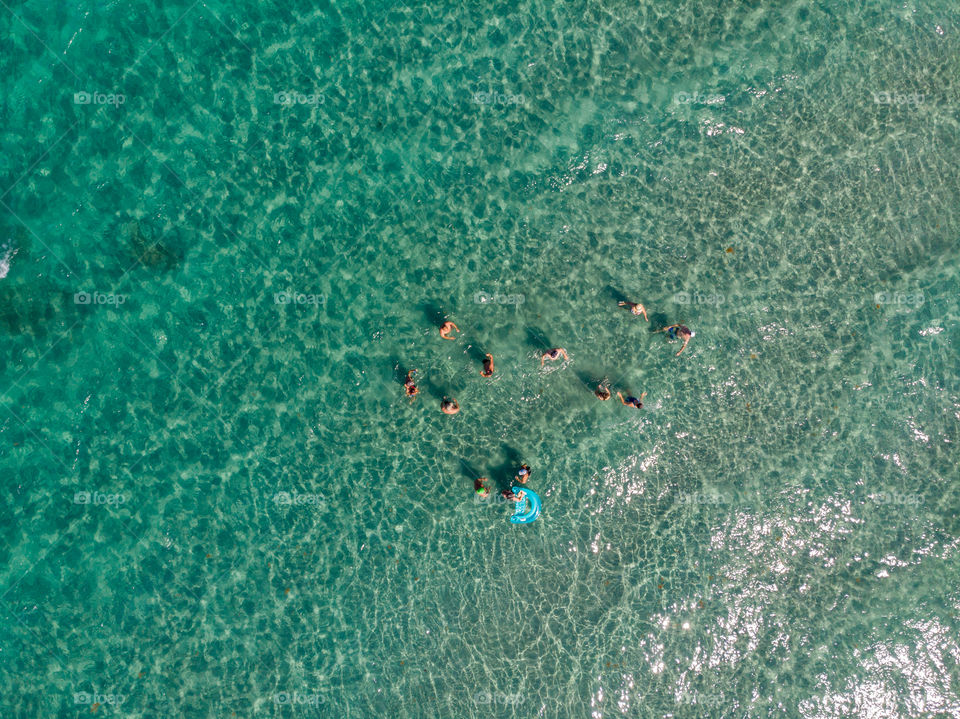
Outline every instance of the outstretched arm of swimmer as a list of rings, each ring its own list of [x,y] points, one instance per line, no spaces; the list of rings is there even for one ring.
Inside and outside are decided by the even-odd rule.
[[[561,353],[565,360],[569,360],[569,357],[567,353],[564,349],[560,348],[559,351]]]
[[[676,354],[676,356],[679,356],[685,349],[686,348],[690,338],[686,337],[683,342],[683,344],[680,350]]]

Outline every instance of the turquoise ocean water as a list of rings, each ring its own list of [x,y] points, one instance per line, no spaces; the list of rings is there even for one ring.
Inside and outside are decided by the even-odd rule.
[[[960,7],[952,0],[497,2],[43,2],[2,0],[0,10],[0,477],[0,681],[4,717],[673,717],[960,718],[960,328]],[[475,476],[505,488],[519,462],[528,462],[545,509],[532,526],[510,525],[511,504],[474,499]],[[640,412],[592,396],[601,378],[626,394],[648,393]],[[651,330],[677,321],[697,332],[686,352]],[[408,402],[400,382],[407,369],[419,368],[420,397]],[[540,352],[562,345],[571,361],[539,369]],[[463,330],[456,342],[440,340],[435,325],[447,316]],[[645,303],[650,323],[616,307],[621,298]],[[483,353],[495,354],[496,376],[478,376]],[[459,399],[458,416],[439,413],[444,394]]]

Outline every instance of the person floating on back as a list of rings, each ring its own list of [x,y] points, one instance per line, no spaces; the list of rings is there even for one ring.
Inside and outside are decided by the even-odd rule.
[[[440,336],[444,339],[452,340],[457,338],[448,336],[451,331],[460,332],[459,328],[451,321],[446,321],[439,329]]]
[[[521,484],[525,484],[528,480],[530,476],[531,472],[529,465],[523,464],[519,469],[514,479]]]
[[[450,415],[456,414],[460,410],[459,405],[456,399],[444,397],[441,403],[441,411]]]
[[[487,377],[491,377],[494,372],[494,362],[492,354],[487,353],[485,358],[483,361],[483,368],[480,372],[481,376]]]
[[[642,304],[622,301],[617,304],[628,309],[635,315],[642,315],[646,321],[649,321],[645,308]]]
[[[553,361],[558,359],[562,356],[564,360],[569,360],[569,356],[563,348],[553,348],[543,353],[541,357],[541,367],[543,367],[546,360],[550,360]]]
[[[514,489],[512,486],[510,489],[502,490],[501,495],[508,501],[520,501],[524,495],[523,491],[518,489],[515,494]]]
[[[600,383],[595,391],[597,398],[604,401],[610,399],[612,395],[610,390],[608,386],[604,383]]]
[[[629,396],[625,399],[619,391],[618,396],[623,404],[627,406],[633,407],[637,409],[643,409],[643,403],[642,401],[646,394],[644,391],[639,398]]]
[[[418,370],[414,369],[408,371],[404,385],[407,395],[413,400],[419,391],[413,379],[413,374]]]
[[[671,340],[681,339],[683,342],[681,349],[676,354],[677,357],[684,351],[691,338],[695,336],[695,333],[685,326],[680,324],[676,324],[657,330],[667,332],[668,336]]]

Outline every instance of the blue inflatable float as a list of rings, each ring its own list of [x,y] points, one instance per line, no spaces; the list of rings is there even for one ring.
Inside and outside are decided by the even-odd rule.
[[[524,496],[522,499],[516,501],[514,513],[510,518],[511,523],[531,523],[538,518],[541,510],[541,501],[538,495],[530,489],[514,487],[514,493],[522,492]]]

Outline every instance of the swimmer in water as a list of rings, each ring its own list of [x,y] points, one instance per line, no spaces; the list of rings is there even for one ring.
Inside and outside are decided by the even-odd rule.
[[[643,392],[639,398],[629,396],[625,399],[619,391],[618,396],[621,400],[622,404],[633,407],[637,409],[642,409],[644,405],[642,401],[647,393]]]
[[[474,487],[475,492],[479,499],[487,499],[490,495],[489,489],[486,484],[487,480],[486,478],[479,478],[475,480]]]
[[[413,400],[420,390],[417,388],[413,379],[413,375],[418,369],[412,369],[407,374],[404,384],[407,396],[408,396]]]
[[[531,472],[529,465],[523,464],[519,469],[515,477],[515,481],[524,484],[527,482],[530,476]]]
[[[513,486],[510,488],[502,491],[501,494],[507,501],[519,501],[525,496],[522,490],[518,490],[515,494]]]
[[[444,397],[441,403],[441,411],[450,415],[456,414],[460,410],[457,400],[445,397]]]
[[[657,330],[667,332],[669,338],[673,340],[680,339],[683,341],[682,347],[676,354],[677,357],[684,351],[691,338],[695,336],[695,333],[685,326],[680,324],[676,324]]]
[[[631,311],[636,316],[642,315],[646,321],[649,321],[645,308],[642,304],[622,301],[617,304],[622,307],[625,307]]]
[[[562,356],[564,360],[569,360],[569,357],[563,348],[554,348],[542,354],[541,359],[541,367],[543,367],[546,360],[557,360]]]
[[[480,372],[481,376],[487,377],[491,377],[494,372],[494,363],[492,354],[487,353],[486,357],[483,361],[483,368]]]
[[[599,384],[595,392],[598,399],[603,400],[609,400],[612,396],[609,388],[604,381],[603,383]]]
[[[439,331],[440,335],[443,339],[452,340],[456,339],[456,338],[448,336],[451,331],[455,331],[460,332],[459,328],[451,321],[447,321],[440,327]]]

